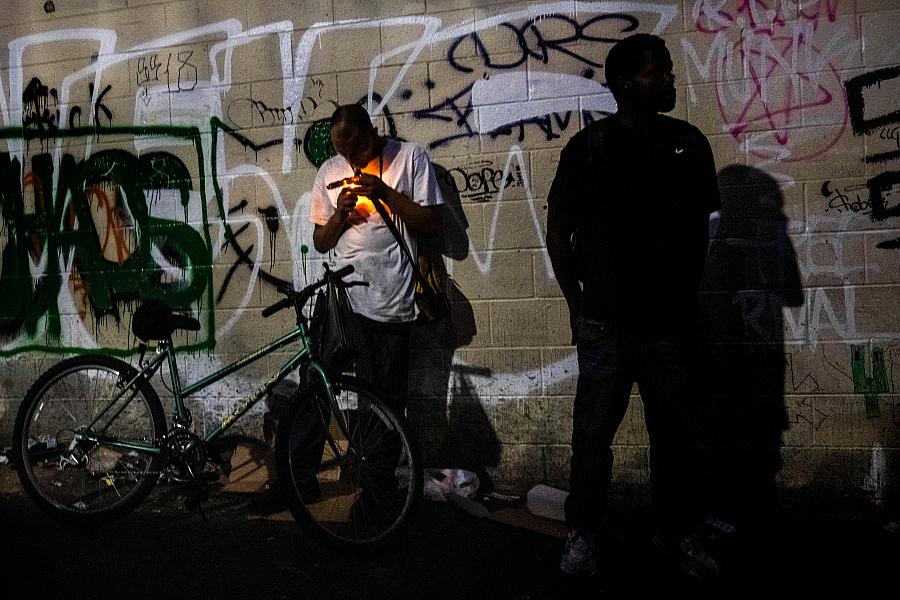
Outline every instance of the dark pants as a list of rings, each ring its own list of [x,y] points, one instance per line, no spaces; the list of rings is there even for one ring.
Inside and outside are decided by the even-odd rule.
[[[368,381],[380,392],[384,401],[399,414],[403,416],[407,402],[407,383],[409,368],[410,338],[412,329],[412,322],[388,323],[375,321],[359,315],[359,323],[363,331],[367,347],[358,358],[356,372],[359,377]]]
[[[356,372],[359,377],[373,384],[383,400],[400,416],[404,414],[407,398],[407,385],[410,339],[412,323],[382,323],[357,315],[357,322],[364,334],[364,349],[357,358]],[[293,425],[295,445],[293,451],[294,478],[302,496],[312,498],[318,495],[316,476],[325,446],[325,425],[330,415],[329,407],[321,402],[311,402],[298,408],[299,414]],[[401,446],[397,443],[378,450],[380,464],[369,464],[370,478],[376,478],[382,471],[388,479],[394,477],[394,468],[401,455]],[[349,427],[361,438],[377,444],[387,444],[381,431],[365,431],[355,427]],[[369,427],[383,427],[380,423],[369,423]]]
[[[570,494],[565,505],[567,526],[596,534],[605,516],[613,463],[612,442],[627,410],[632,383],[637,382],[644,407],[645,419],[650,441],[650,474],[652,499],[659,527],[667,533],[678,534],[687,529],[692,519],[690,494],[691,486],[688,478],[689,436],[688,400],[691,393],[696,354],[695,344],[690,337],[656,337],[623,332],[615,326],[581,317],[579,321],[577,345],[579,372],[573,418]]]

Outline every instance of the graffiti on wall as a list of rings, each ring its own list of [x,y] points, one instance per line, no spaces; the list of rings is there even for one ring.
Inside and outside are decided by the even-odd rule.
[[[418,15],[315,24],[299,35],[288,20],[245,29],[235,18],[184,30],[121,49],[115,30],[71,29],[36,34],[10,41],[9,83],[0,95],[0,112],[6,125],[39,134],[54,167],[37,184],[52,191],[51,200],[21,212],[24,216],[59,208],[59,190],[72,185],[61,164],[88,165],[115,126],[128,118],[112,100],[124,73],[133,92],[133,126],[197,127],[199,164],[185,167],[192,176],[189,197],[210,214],[208,220],[163,218],[190,228],[205,242],[206,257],[187,255],[187,230],[174,246],[140,233],[135,239],[113,236],[94,254],[115,265],[133,256],[146,269],[163,270],[193,294],[186,303],[220,312],[211,336],[224,336],[255,300],[259,284],[304,283],[323,259],[312,247],[304,179],[334,151],[329,142],[327,116],[338,101],[337,88],[316,62],[322,43],[335,36],[399,29],[418,32],[363,59],[368,65],[368,88],[361,102],[384,123],[390,135],[423,143],[439,156],[472,155],[470,143],[487,144],[499,159],[458,161],[443,174],[445,184],[465,202],[484,202],[483,246],[471,246],[467,255],[483,277],[491,276],[507,198],[525,203],[539,269],[553,277],[543,245],[543,213],[527,151],[533,147],[557,147],[588,122],[616,109],[604,81],[603,58],[614,41],[636,31],[662,34],[680,17],[678,4],[626,2],[557,2],[519,7],[483,18],[460,22]],[[853,2],[774,0],[752,2],[695,0],[688,16],[699,34],[680,41],[689,83],[715,87],[716,111],[723,130],[761,164],[802,161],[826,153],[857,120],[856,88],[869,108],[879,105],[872,93],[891,80],[885,72],[846,86],[836,75],[860,42]],[[64,225],[58,223],[42,256],[63,256],[60,289],[82,285],[79,315],[114,320],[137,290],[109,273],[91,274],[82,282],[78,266],[88,234],[76,245]],[[827,181],[821,188],[831,217],[849,213],[891,217],[897,205],[891,196],[895,180],[889,176],[871,179],[865,190]],[[817,320],[843,335],[858,335],[852,313],[856,298],[833,299],[834,290],[809,290],[806,304],[784,322],[798,330]],[[97,47],[90,64],[53,81],[23,60],[25,50],[61,40],[90,42]],[[116,147],[140,173],[149,153],[178,155],[184,140],[137,135]],[[234,65],[264,47],[277,51],[264,85],[236,86]],[[8,341],[4,351],[54,345],[42,335],[57,336],[52,319],[31,316],[20,326],[29,339]],[[25,232],[12,235],[14,218],[2,238],[18,273],[33,273],[40,256],[27,248]],[[103,182],[82,193],[86,207],[130,205],[132,199],[119,184]],[[27,197],[35,170],[26,139],[9,139],[7,155],[22,173],[19,188]],[[828,266],[799,257],[804,277],[830,269],[834,277],[845,277],[862,267],[848,262]],[[90,130],[79,156],[48,135],[82,127]],[[181,273],[187,264],[215,268],[201,294]],[[895,121],[882,120],[873,131],[887,144],[898,145]],[[801,113],[807,119],[832,119],[832,128],[804,128]],[[150,186],[136,184],[152,214]],[[15,188],[8,188],[4,202],[14,206]],[[42,302],[50,308],[53,289],[47,287]],[[87,100],[73,101],[77,89]],[[66,340],[64,322],[58,337]]]
[[[209,319],[207,291],[211,280],[211,258],[206,234],[189,224],[188,214],[195,211],[194,176],[179,157],[166,151],[148,152],[138,156],[123,149],[103,149],[80,161],[69,153],[51,154],[43,151],[28,155],[25,162],[10,152],[0,152],[0,208],[2,212],[2,261],[0,265],[0,333],[6,341],[1,353],[36,347],[67,351],[78,337],[71,329],[100,338],[100,330],[110,321],[120,328],[125,311],[141,298],[161,298],[180,309],[201,312],[205,304]],[[105,129],[111,135],[149,135],[199,141],[196,129],[168,128],[153,130],[123,127]],[[97,135],[96,129],[82,128],[30,136],[46,145],[51,141],[71,141]],[[184,219],[162,218],[154,207],[167,202],[176,202]],[[0,131],[0,136],[14,140],[24,130],[8,128]],[[111,347],[120,350],[125,340]]]

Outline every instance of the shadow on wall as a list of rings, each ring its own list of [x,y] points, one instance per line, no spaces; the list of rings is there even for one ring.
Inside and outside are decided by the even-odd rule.
[[[500,464],[501,444],[488,418],[473,381],[474,377],[491,377],[491,369],[453,365],[456,349],[470,344],[477,331],[473,307],[449,276],[445,286],[451,303],[451,317],[435,323],[419,325],[414,329],[411,355],[409,417],[418,433],[425,466],[443,468],[461,468],[476,472],[484,489],[492,488],[492,482],[487,469]],[[468,256],[469,240],[467,232],[468,224],[457,193],[451,185],[447,169],[434,165],[445,204],[443,210],[444,239],[419,240],[419,251],[442,254],[454,261],[464,260]]]
[[[722,193],[722,207],[718,221],[711,222],[711,245],[701,287],[706,319],[705,369],[697,421],[697,438],[702,449],[699,457],[701,485],[709,500],[711,510],[745,524],[754,519],[765,520],[778,505],[776,476],[781,468],[782,432],[789,427],[783,393],[785,373],[783,306],[801,306],[803,297],[795,250],[787,233],[787,219],[783,211],[783,198],[777,182],[761,170],[735,164],[719,171],[719,186]]]

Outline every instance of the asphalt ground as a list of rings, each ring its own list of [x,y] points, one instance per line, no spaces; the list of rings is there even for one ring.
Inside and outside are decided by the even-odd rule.
[[[586,580],[564,576],[557,570],[563,539],[534,530],[474,516],[451,505],[423,501],[403,537],[391,548],[374,557],[350,556],[328,550],[304,535],[291,519],[250,519],[248,505],[255,495],[214,490],[203,508],[207,518],[185,508],[179,486],[161,484],[139,509],[116,522],[88,529],[64,527],[35,507],[23,493],[9,465],[0,465],[0,570],[9,598],[45,599],[86,598],[196,598],[509,599],[602,598],[719,598],[825,594],[828,598],[844,592],[863,599],[873,593],[895,595],[900,589],[900,534],[885,529],[884,515],[876,509],[867,513],[805,503],[785,505],[776,525],[741,536],[734,534],[718,542],[722,576],[707,581],[685,576],[652,546],[649,508],[639,499],[622,499],[613,505],[598,576]]]

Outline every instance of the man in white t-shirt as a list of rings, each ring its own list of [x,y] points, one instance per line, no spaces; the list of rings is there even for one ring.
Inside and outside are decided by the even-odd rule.
[[[318,171],[312,191],[309,219],[315,224],[313,239],[314,247],[321,253],[333,250],[339,263],[353,265],[357,276],[370,285],[350,287],[347,291],[354,310],[359,316],[370,349],[358,362],[357,373],[381,388],[387,402],[401,413],[405,410],[411,326],[417,315],[412,276],[412,266],[372,203],[377,198],[384,203],[412,253],[416,256],[416,235],[438,235],[442,228],[439,206],[443,203],[433,167],[424,150],[417,145],[380,136],[362,105],[339,106],[332,115],[331,140],[338,154],[325,162]],[[329,189],[329,184],[355,176],[358,187],[337,186]]]

